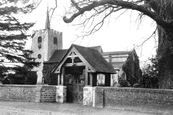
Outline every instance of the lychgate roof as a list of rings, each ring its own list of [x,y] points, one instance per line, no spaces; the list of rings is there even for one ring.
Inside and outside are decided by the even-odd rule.
[[[110,73],[114,73],[114,71],[113,66],[106,61],[99,52],[98,50],[92,48],[84,47],[76,45],[73,45],[73,47],[75,47],[86,60],[97,72],[103,72]]]
[[[110,73],[115,73],[113,66],[106,61],[98,50],[92,48],[80,46],[79,45],[75,45],[73,44],[66,53],[64,57],[63,58],[60,63],[59,63],[55,69],[55,71],[57,67],[58,68],[59,65],[63,65],[62,64],[68,55],[71,50],[77,51],[75,52],[78,53],[83,57],[84,60],[85,58],[85,62],[91,66],[95,72]]]

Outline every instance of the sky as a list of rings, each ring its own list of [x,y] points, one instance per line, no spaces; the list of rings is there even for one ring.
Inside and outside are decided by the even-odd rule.
[[[136,47],[142,44],[145,39],[149,38],[155,29],[156,25],[154,21],[146,16],[143,19],[140,23],[138,19],[137,21],[137,12],[128,12],[117,19],[115,18],[119,15],[116,14],[111,17],[104,25],[99,31],[83,39],[81,38],[77,38],[77,34],[78,36],[86,30],[80,29],[79,31],[79,26],[73,26],[76,24],[80,23],[80,19],[79,18],[75,19],[73,23],[67,24],[63,22],[62,17],[63,17],[68,5],[70,2],[70,0],[58,0],[58,7],[55,12],[51,20],[51,28],[58,31],[63,32],[63,48],[65,49],[69,48],[72,44],[76,44],[84,46],[98,46],[98,45],[102,46],[102,48],[104,52],[118,51],[128,51],[133,49],[134,48],[136,49],[137,53],[142,64],[146,62],[147,59],[153,55],[155,55],[156,46],[156,42],[154,38],[152,38],[145,42],[145,44],[139,47]],[[31,28],[31,32],[34,30],[44,29],[45,25],[47,7],[48,5],[50,9],[51,8],[55,6],[55,4],[52,0],[48,0],[49,2],[45,1],[47,0],[42,0],[42,3],[30,14],[24,17],[28,21],[35,22],[35,24],[33,28]],[[27,43],[27,47],[30,48],[31,46],[31,38]]]

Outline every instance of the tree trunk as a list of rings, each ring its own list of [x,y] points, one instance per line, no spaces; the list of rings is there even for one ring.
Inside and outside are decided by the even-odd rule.
[[[158,27],[158,35],[159,39],[158,44],[158,48],[157,55],[158,59],[159,73],[159,88],[168,89],[173,89],[173,30],[171,29],[165,29],[161,27]]]

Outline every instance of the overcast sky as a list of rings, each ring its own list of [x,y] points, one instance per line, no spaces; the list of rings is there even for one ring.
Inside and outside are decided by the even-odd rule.
[[[101,45],[103,49],[103,51],[122,51],[131,50],[136,46],[140,45],[143,41],[149,37],[155,29],[155,24],[150,18],[146,17],[144,18],[142,23],[137,22],[136,20],[137,16],[135,11],[132,16],[131,12],[129,12],[125,15],[123,15],[118,19],[116,20],[117,15],[113,15],[110,19],[99,31],[94,34],[83,39],[80,38],[76,39],[76,35],[80,35],[80,33],[84,32],[81,30],[75,30],[79,27],[78,26],[74,26],[74,23],[67,24],[63,22],[62,17],[64,15],[66,7],[68,6],[70,0],[58,0],[58,7],[51,20],[51,28],[58,31],[63,32],[63,48],[67,49],[68,48],[69,48],[72,43],[84,46],[94,46]],[[47,6],[47,1],[43,0],[39,7],[31,14],[26,17],[28,21],[36,22],[35,26],[31,29],[33,30],[44,29],[45,25]],[[142,48],[140,47],[136,49],[138,55],[140,59],[140,61],[144,61],[146,60],[154,54],[155,54],[155,39],[152,38],[145,43]],[[49,8],[54,7],[54,3],[53,0],[49,0]],[[80,22],[79,19],[75,19],[75,24]],[[30,40],[27,45],[27,47],[31,47]]]

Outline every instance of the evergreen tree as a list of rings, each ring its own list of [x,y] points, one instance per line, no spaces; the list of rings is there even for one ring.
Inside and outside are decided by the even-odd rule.
[[[3,77],[4,72],[5,72],[13,70],[18,73],[30,71],[33,67],[38,65],[37,61],[36,63],[35,60],[35,59],[30,57],[32,51],[28,50],[25,49],[25,44],[28,36],[26,35],[26,31],[35,24],[31,23],[24,22],[26,23],[20,23],[19,19],[17,18],[17,14],[25,14],[30,12],[35,8],[35,4],[33,3],[29,3],[29,0],[3,0],[1,1],[0,2],[0,65],[1,71],[0,71],[2,75],[1,76],[1,80],[4,76]],[[3,66],[7,63],[16,64],[19,66],[9,67]],[[20,2],[20,6],[19,8],[19,4]],[[22,8],[21,6],[22,3]]]

